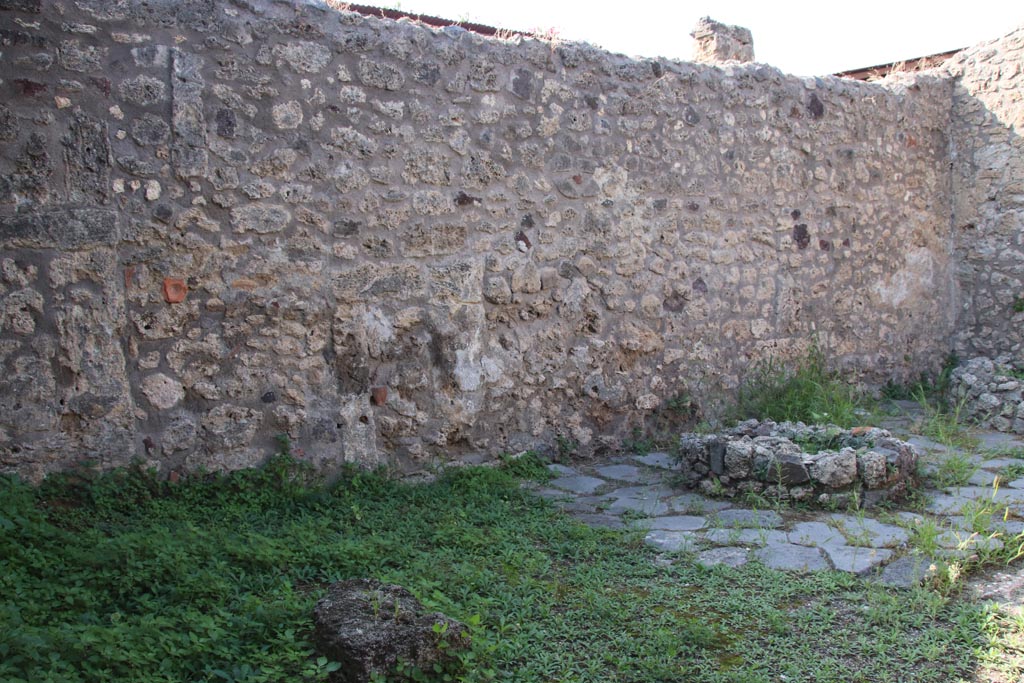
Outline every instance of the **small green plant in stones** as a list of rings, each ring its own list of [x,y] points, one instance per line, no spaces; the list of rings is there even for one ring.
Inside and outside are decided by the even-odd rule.
[[[914,518],[912,522],[905,525],[910,533],[910,541],[911,545],[925,555],[931,557],[935,556],[940,548],[938,541],[942,531],[939,525],[934,519],[922,516]]]
[[[563,462],[571,460],[576,454],[579,448],[579,443],[571,437],[561,434],[555,435],[556,449],[556,457],[559,462]]]
[[[917,426],[921,434],[949,448],[958,448],[971,449],[976,448],[979,443],[978,438],[971,434],[967,426],[963,410],[966,404],[967,396],[948,408],[933,405],[923,393],[917,397],[925,416]]]
[[[999,475],[1000,479],[1005,482],[1010,482],[1024,477],[1024,462],[1007,465],[999,470]]]
[[[944,488],[966,486],[973,475],[977,472],[978,468],[967,454],[960,451],[949,451],[938,456],[939,460],[933,478],[936,485],[940,488]]]
[[[917,381],[907,384],[897,384],[890,379],[880,391],[881,397],[893,400],[901,400],[920,401],[922,397],[931,405],[941,409],[945,408],[953,370],[959,365],[960,359],[956,354],[950,353],[944,360],[940,371],[936,374],[922,373]]]
[[[655,450],[659,444],[651,435],[647,434],[639,427],[634,427],[631,431],[630,436],[624,439],[622,445],[623,449],[628,452],[640,455],[646,455]]]

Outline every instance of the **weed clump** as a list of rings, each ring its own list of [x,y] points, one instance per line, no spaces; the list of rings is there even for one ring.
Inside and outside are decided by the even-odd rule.
[[[858,419],[858,410],[863,406],[863,398],[834,372],[829,369],[823,353],[817,344],[812,344],[807,354],[788,367],[771,358],[757,362],[738,390],[736,403],[727,414],[728,419],[736,422],[752,418],[762,420],[768,419],[778,422],[830,423],[843,427],[853,427]]]

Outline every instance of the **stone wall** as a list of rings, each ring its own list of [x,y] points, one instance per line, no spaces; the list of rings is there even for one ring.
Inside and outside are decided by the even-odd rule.
[[[1003,353],[1024,358],[1024,140],[1024,27],[1007,36],[959,53],[944,66],[955,79],[953,107],[952,149],[954,198],[954,226],[957,244],[958,277],[962,298],[956,348],[962,357],[984,355],[993,358]]]
[[[418,466],[425,460],[515,450],[569,439],[584,452],[613,447],[665,401],[687,392],[702,402],[735,385],[754,359],[799,355],[814,336],[842,369],[869,382],[904,379],[935,366],[949,348],[954,304],[948,140],[951,82],[937,75],[879,85],[839,79],[797,79],[760,64],[716,66],[624,58],[582,44],[486,39],[454,27],[436,30],[299,3],[206,1],[0,0],[0,283],[0,468],[33,477],[86,458],[111,467],[137,457],[163,469],[243,467],[263,460],[284,433],[303,456],[328,469],[342,462]]]

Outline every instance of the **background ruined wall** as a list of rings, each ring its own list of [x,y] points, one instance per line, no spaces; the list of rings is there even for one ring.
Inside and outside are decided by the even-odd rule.
[[[613,446],[667,401],[686,392],[705,402],[737,383],[754,359],[800,354],[814,335],[837,365],[870,382],[911,377],[939,362],[947,349],[954,316],[948,161],[950,81],[935,75],[882,85],[835,79],[796,79],[764,65],[713,66],[629,59],[584,45],[501,40],[287,3],[0,0],[0,263],[0,467],[33,476],[87,457],[109,467],[139,457],[162,468],[232,468],[255,464],[272,451],[274,434],[286,433],[306,458],[327,468],[344,461],[416,465],[426,459],[509,451],[571,438],[585,451]]]
[[[954,196],[954,224],[957,247],[958,281],[963,294],[955,348],[963,356],[1011,354],[1020,359],[1024,350],[1024,191],[1024,27],[1003,38],[964,51],[952,58],[945,68],[956,78],[953,105],[952,149]]]

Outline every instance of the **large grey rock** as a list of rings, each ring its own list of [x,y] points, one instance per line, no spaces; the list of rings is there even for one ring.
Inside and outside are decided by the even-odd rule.
[[[851,448],[845,448],[838,452],[822,455],[814,460],[810,468],[810,476],[822,484],[834,488],[842,488],[854,482],[857,476],[857,461],[856,452]]]
[[[343,666],[331,675],[331,683],[368,683],[374,674],[386,675],[392,671],[400,661],[414,666],[423,671],[431,671],[435,663],[442,663],[454,652],[470,646],[464,625],[440,613],[431,613],[407,590],[401,586],[384,584],[374,579],[351,579],[331,584],[326,596],[317,603],[314,611],[315,639],[318,652]],[[445,635],[439,637],[438,624]]]

